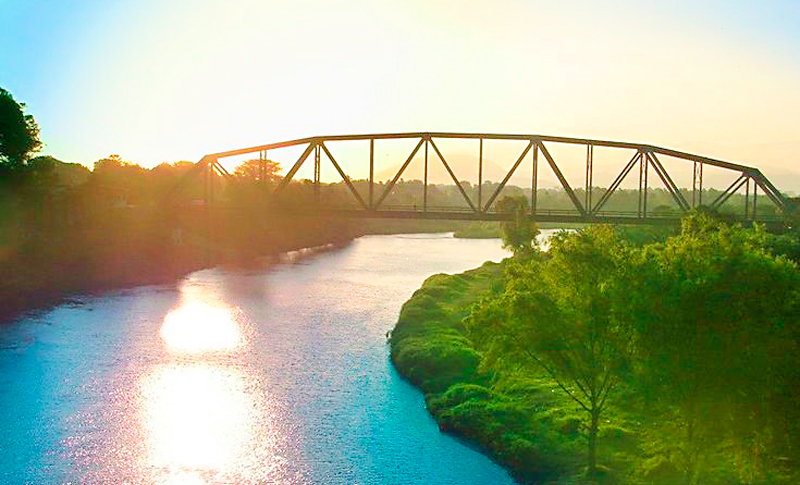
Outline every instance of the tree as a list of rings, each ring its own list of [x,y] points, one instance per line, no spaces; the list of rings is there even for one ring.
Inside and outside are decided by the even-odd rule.
[[[148,184],[148,171],[139,165],[131,162],[125,161],[117,154],[113,154],[95,162],[90,179],[91,187],[106,199],[113,200],[117,203],[142,203],[148,200],[147,194],[150,188]]]
[[[270,160],[249,159],[242,163],[235,168],[234,175],[241,178],[256,181],[266,180],[271,182],[279,179],[280,163]]]
[[[497,204],[497,210],[504,213],[509,213],[513,214],[513,219],[504,221],[501,223],[503,247],[512,250],[516,255],[529,254],[533,249],[532,242],[539,233],[535,224],[528,219],[528,202],[526,196],[504,196]]]
[[[39,139],[39,129],[32,115],[24,113],[25,104],[16,102],[11,94],[4,89],[0,88],[0,163],[8,165],[13,169],[18,169],[24,166],[30,155],[40,149],[42,145]]]
[[[627,259],[627,249],[609,226],[596,226],[574,233],[561,232],[553,238],[547,256],[512,263],[508,271],[505,290],[499,297],[487,299],[475,307],[466,321],[468,329],[477,346],[486,352],[485,366],[506,363],[528,367],[531,371],[542,369],[557,383],[561,390],[586,413],[588,424],[588,472],[594,477],[597,467],[597,437],[600,420],[627,365],[631,349],[630,330],[626,316],[616,312],[616,303],[622,299],[623,288],[618,284]]]
[[[630,314],[635,318],[637,353],[644,382],[652,386],[653,404],[674,410],[677,418],[677,451],[672,453],[667,445],[661,452],[673,456],[671,460],[683,473],[685,482],[691,484],[701,481],[703,460],[727,440],[746,455],[757,456],[763,466],[764,452],[750,453],[768,448],[776,433],[767,433],[766,423],[772,420],[771,402],[779,402],[770,397],[785,389],[786,370],[797,364],[787,365],[788,349],[795,347],[800,277],[796,265],[782,257],[775,257],[760,245],[763,238],[755,231],[724,225],[703,214],[695,214],[684,220],[681,234],[668,240],[664,245],[646,247],[633,264],[635,270],[628,273]],[[747,460],[742,458],[737,460],[739,466]]]

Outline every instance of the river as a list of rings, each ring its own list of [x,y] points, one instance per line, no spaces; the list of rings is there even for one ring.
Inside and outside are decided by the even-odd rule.
[[[400,378],[389,361],[386,334],[394,325],[401,305],[428,275],[459,272],[507,256],[497,240],[466,240],[433,234],[361,237],[344,248],[307,255],[294,254],[281,263],[246,269],[218,268],[195,272],[174,285],[148,286],[78,300],[0,327],[0,483],[289,484],[511,484],[510,476],[490,459],[442,432],[426,411],[422,394]]]

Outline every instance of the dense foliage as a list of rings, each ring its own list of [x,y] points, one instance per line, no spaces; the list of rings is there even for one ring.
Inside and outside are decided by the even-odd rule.
[[[637,234],[602,226],[556,235],[548,252],[483,267],[461,275],[431,277],[404,307],[391,338],[393,359],[399,370],[427,393],[428,406],[442,427],[476,441],[526,483],[572,483],[587,472],[593,480],[605,483],[790,484],[800,479],[800,413],[796,404],[800,396],[800,270],[793,260],[797,239],[790,233],[775,236],[759,228],[731,227],[702,213],[687,216],[680,231],[655,243],[642,243]]]
[[[486,299],[474,308],[466,323],[472,339],[480,349],[485,349],[485,365],[520,366],[542,369],[587,415],[588,458],[590,474],[596,474],[596,443],[600,420],[631,353],[629,321],[616,308],[626,290],[624,283],[624,266],[629,252],[617,241],[615,232],[609,227],[597,226],[575,233],[562,232],[552,238],[547,258],[508,264],[506,289],[499,297]]]
[[[9,92],[0,87],[0,170],[5,171],[9,168],[18,168],[24,166],[30,155],[41,147],[41,143],[39,139],[39,129],[32,115],[24,113],[25,105],[17,102]]]
[[[497,207],[498,211],[513,214],[513,219],[501,222],[502,239],[504,248],[512,250],[515,255],[522,256],[532,252],[533,248],[533,241],[539,232],[534,223],[529,220],[529,206],[527,198],[523,196],[505,196],[498,202]]]

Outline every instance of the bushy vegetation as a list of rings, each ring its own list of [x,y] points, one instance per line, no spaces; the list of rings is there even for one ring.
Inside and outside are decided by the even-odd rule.
[[[349,222],[318,217],[265,215],[262,206],[252,203],[260,200],[275,183],[278,165],[272,162],[246,161],[235,171],[232,180],[224,181],[220,175],[205,179],[191,162],[163,163],[149,170],[115,155],[96,161],[91,171],[82,165],[64,163],[50,156],[33,156],[41,146],[35,121],[8,92],[0,88],[0,271],[4,276],[0,281],[0,321],[21,311],[58,302],[60,298],[75,294],[134,285],[171,281],[191,271],[225,262],[239,263],[300,248],[345,242],[361,233]],[[296,183],[289,187],[289,200],[300,200],[308,191]],[[219,204],[213,207],[203,200],[207,182]]]
[[[501,238],[503,234],[499,222],[481,222],[472,222],[460,229],[454,232],[454,237],[458,238],[473,239],[482,239]]]
[[[760,228],[731,227],[704,214],[692,214],[675,235],[658,237],[663,242],[645,243],[627,231],[600,226],[557,235],[548,252],[485,265],[457,276],[431,276],[404,306],[391,337],[392,358],[399,371],[425,392],[428,406],[442,428],[472,441],[509,468],[522,483],[711,484],[790,484],[800,480],[800,417],[797,405],[800,379],[800,272],[795,261],[796,234],[773,235]]]

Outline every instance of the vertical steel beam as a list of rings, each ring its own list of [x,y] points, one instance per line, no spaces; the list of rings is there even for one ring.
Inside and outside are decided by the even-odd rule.
[[[697,181],[698,163],[695,159],[693,162],[693,167],[692,190],[692,208],[697,208],[697,202],[696,198],[697,194]]]
[[[483,182],[482,178],[483,158],[483,138],[479,138],[479,150],[478,173],[478,202],[477,206],[479,211],[482,211],[482,186]]]
[[[374,189],[374,138],[370,138],[370,157],[369,161],[370,165],[369,172],[369,208],[370,210],[374,209],[373,195]]]
[[[259,153],[259,172],[258,179],[261,185],[265,184],[266,167],[265,160],[265,150],[261,150]]]
[[[644,164],[644,181],[643,204],[643,217],[646,218],[647,216],[647,211],[648,189],[648,177],[649,167],[651,162],[649,157],[645,157]]]
[[[427,197],[428,175],[428,151],[430,142],[430,138],[425,138],[424,153],[424,164],[423,187],[423,212],[427,212]]]
[[[538,193],[538,158],[539,148],[538,143],[535,143],[533,148],[532,163],[532,182],[531,205],[531,214],[535,215],[537,211]]]
[[[213,172],[212,163],[207,163],[204,168],[203,172],[204,190],[204,199],[207,207],[210,203],[210,174]]]
[[[589,144],[587,146],[586,177],[585,198],[585,206],[589,212],[591,212],[592,200],[591,200],[593,177],[593,145]]]
[[[320,198],[320,148],[319,144],[316,144],[314,153],[315,157],[314,162],[314,181],[313,179],[314,187],[314,194],[315,202],[319,204]]]
[[[699,167],[699,184],[698,201],[698,205],[702,206],[703,188],[703,166],[704,166],[702,162],[700,162]]]
[[[744,209],[744,218],[746,222],[748,219],[749,214],[750,192],[750,177],[748,176],[746,180],[745,206]]]
[[[215,196],[213,195],[214,187],[211,185],[212,181],[211,177],[214,173],[214,164],[217,160],[213,158],[206,166],[205,176],[206,182],[205,186],[206,198],[206,205],[203,212],[205,213],[206,219],[206,242],[205,247],[206,265],[211,265],[211,199]]]
[[[642,192],[643,184],[644,166],[646,162],[646,155],[640,158],[639,164],[639,168],[638,195],[638,202],[637,215],[640,219],[642,216]]]

